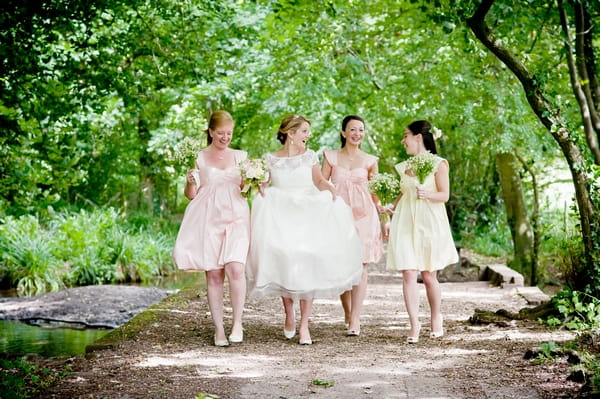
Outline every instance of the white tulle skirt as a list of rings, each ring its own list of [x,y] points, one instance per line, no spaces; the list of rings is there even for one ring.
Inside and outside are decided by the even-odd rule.
[[[340,197],[333,201],[329,191],[320,192],[314,187],[286,188],[268,187],[264,197],[258,195],[253,202],[251,216],[251,237],[250,254],[246,271],[250,296],[281,296],[295,299],[332,298],[348,290],[359,282],[362,272],[361,244],[357,235],[351,210]]]

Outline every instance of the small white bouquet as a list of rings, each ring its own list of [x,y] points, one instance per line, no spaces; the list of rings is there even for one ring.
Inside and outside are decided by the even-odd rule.
[[[377,196],[384,207],[391,206],[393,202],[400,194],[400,182],[394,175],[387,173],[380,173],[372,177],[373,178],[367,182],[368,189]]]
[[[268,178],[268,170],[265,160],[258,158],[252,159],[248,158],[241,162],[239,165],[244,185],[242,191],[242,195],[245,197],[249,197],[253,187],[258,187],[259,184],[265,182]]]
[[[423,152],[412,157],[409,161],[409,166],[412,171],[417,178],[420,185],[424,184],[426,178],[433,172],[435,163],[436,157],[435,155],[429,152]]]
[[[199,185],[199,176],[195,168],[195,161],[198,153],[204,146],[204,141],[202,140],[189,137],[185,137],[173,147],[173,159],[177,167],[182,168],[193,168],[193,175],[197,185]]]

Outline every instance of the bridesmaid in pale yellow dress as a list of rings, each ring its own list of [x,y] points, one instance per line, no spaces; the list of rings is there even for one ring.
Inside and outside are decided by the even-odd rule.
[[[390,228],[387,258],[387,268],[391,270],[401,270],[403,274],[403,293],[410,323],[410,331],[407,343],[418,343],[420,327],[419,318],[419,291],[417,283],[417,275],[420,270],[431,312],[431,338],[439,338],[443,336],[443,323],[441,309],[441,291],[436,272],[458,261],[458,255],[453,240],[445,207],[450,191],[448,161],[436,155],[433,170],[421,187],[410,166],[410,159],[395,166],[401,181],[401,194],[394,211]],[[428,121],[420,120],[412,123],[406,128],[402,142],[408,154],[414,156],[428,151],[435,155],[437,151],[431,125]]]
[[[360,117],[353,114],[344,118],[342,122],[342,131],[340,135],[341,149],[324,151],[322,173],[325,179],[331,179],[338,193],[352,209],[355,225],[361,242],[363,267],[361,279],[358,285],[353,286],[351,290],[344,292],[340,297],[345,316],[348,336],[360,336],[360,319],[367,286],[367,264],[372,263],[377,263],[382,256],[383,248],[378,210],[376,209],[377,198],[370,193],[367,187],[368,180],[378,172],[378,158],[359,149],[365,135],[365,127],[364,120]]]
[[[249,247],[250,217],[248,203],[241,195],[242,179],[238,165],[248,157],[246,152],[229,148],[233,133],[234,121],[227,111],[215,111],[211,116],[207,133],[208,146],[198,153],[196,163],[196,171],[199,175],[199,185],[197,185],[193,170],[188,171],[185,190],[185,196],[191,200],[186,209],[173,251],[173,259],[180,270],[205,270],[207,285],[207,295],[210,312],[215,327],[214,342],[215,346],[228,346],[230,342],[238,343],[243,341],[242,316],[246,293],[245,265]],[[223,293],[225,275],[228,279],[233,317],[232,329],[228,340],[224,331],[223,318]]]

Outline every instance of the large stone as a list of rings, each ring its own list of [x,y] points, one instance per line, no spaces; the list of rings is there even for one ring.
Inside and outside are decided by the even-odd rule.
[[[487,280],[491,283],[498,286],[506,287],[507,285],[518,286],[524,286],[524,278],[521,274],[505,265],[501,264],[489,264],[485,265],[482,280]]]
[[[32,297],[14,298],[0,298],[0,320],[17,320],[33,324],[46,323],[67,323],[76,326],[103,328],[115,328],[125,323],[148,307],[168,296],[173,291],[145,287],[114,285],[98,285],[73,288]]]

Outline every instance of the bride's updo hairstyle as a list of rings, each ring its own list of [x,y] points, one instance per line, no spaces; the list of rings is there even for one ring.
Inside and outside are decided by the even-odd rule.
[[[422,135],[424,145],[426,150],[433,154],[437,154],[437,150],[435,142],[432,131],[432,125],[428,121],[424,120],[417,120],[408,125],[407,128],[415,135]]]
[[[289,132],[293,132],[300,128],[301,124],[305,122],[311,125],[311,121],[304,117],[296,114],[292,114],[285,117],[282,121],[279,127],[277,134],[277,138],[279,142],[283,145],[287,138]]]
[[[233,119],[229,112],[222,110],[217,110],[212,113],[209,122],[208,127],[205,131],[207,135],[207,143],[210,144],[212,143],[212,138],[209,130],[214,130],[220,126],[227,124],[235,124]]]

